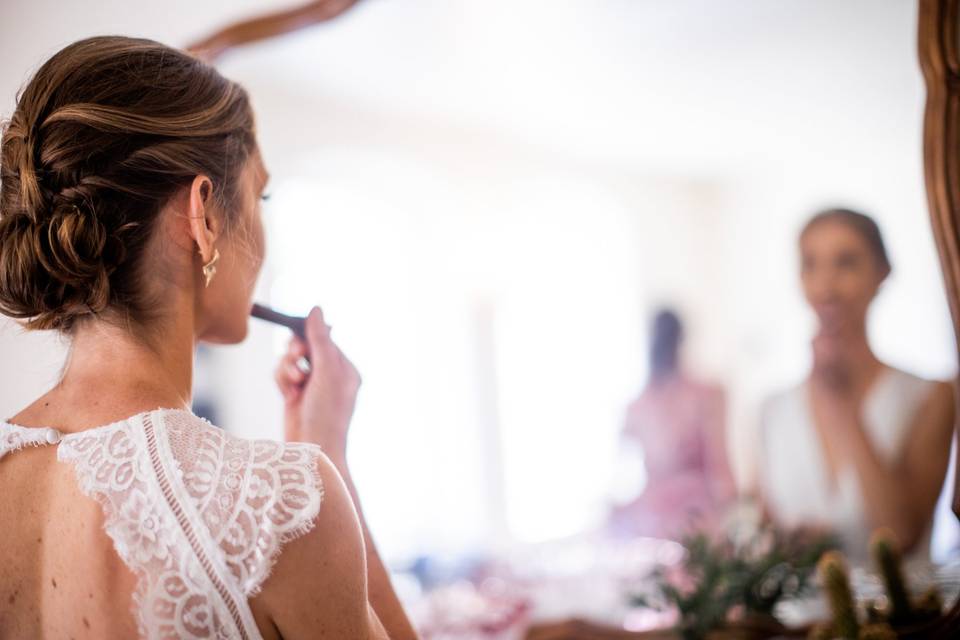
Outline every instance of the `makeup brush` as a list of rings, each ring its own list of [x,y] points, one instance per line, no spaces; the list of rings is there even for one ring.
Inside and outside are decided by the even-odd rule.
[[[253,317],[287,327],[295,333],[299,338],[306,339],[305,332],[305,326],[306,318],[302,317],[287,315],[279,312],[267,306],[254,303],[250,312]]]

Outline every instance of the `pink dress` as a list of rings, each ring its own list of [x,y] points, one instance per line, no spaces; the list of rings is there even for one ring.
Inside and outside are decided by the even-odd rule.
[[[647,480],[643,493],[620,514],[618,528],[641,534],[672,537],[679,535],[693,526],[710,526],[717,517],[732,489],[732,483],[722,450],[725,445],[723,392],[718,388],[678,378],[659,387],[648,387],[628,410],[623,436],[640,444]]]

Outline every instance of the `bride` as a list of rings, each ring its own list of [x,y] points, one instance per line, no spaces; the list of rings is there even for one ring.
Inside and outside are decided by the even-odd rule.
[[[56,386],[0,426],[0,638],[415,638],[366,528],[345,459],[347,432],[360,379],[333,341],[319,308],[308,316],[306,342],[294,338],[275,375],[284,399],[287,443],[239,440],[189,413],[194,350],[198,342],[235,343],[245,339],[253,286],[265,254],[259,202],[268,178],[256,144],[253,116],[245,91],[190,55],[148,40],[100,36],[71,44],[48,60],[25,87],[3,132],[0,166],[0,311],[34,329],[56,330],[72,339],[68,361]],[[312,363],[309,375],[295,365],[303,355]]]
[[[802,283],[805,296],[818,318],[818,332],[812,343],[813,368],[805,381],[768,399],[763,408],[761,442],[761,488],[766,509],[776,521],[788,527],[811,526],[833,530],[849,556],[862,562],[871,530],[889,526],[918,560],[929,556],[930,523],[948,464],[954,420],[953,392],[950,384],[926,380],[885,364],[874,355],[867,338],[867,312],[891,268],[879,228],[869,216],[846,209],[832,209],[816,215],[806,224],[799,238]]]

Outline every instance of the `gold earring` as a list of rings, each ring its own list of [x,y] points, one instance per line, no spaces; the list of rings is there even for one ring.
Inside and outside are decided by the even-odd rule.
[[[219,252],[215,247],[214,253],[210,261],[202,266],[202,270],[205,280],[205,287],[209,287],[210,284],[217,271],[216,264],[220,256]]]

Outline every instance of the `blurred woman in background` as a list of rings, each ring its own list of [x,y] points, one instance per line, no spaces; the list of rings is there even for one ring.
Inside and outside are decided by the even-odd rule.
[[[647,481],[641,494],[630,502],[614,509],[611,524],[615,531],[664,537],[675,536],[695,521],[699,524],[708,525],[717,520],[734,493],[734,486],[727,459],[725,428],[725,396],[722,388],[696,380],[684,371],[680,361],[683,329],[679,315],[665,308],[655,315],[653,324],[650,349],[649,381],[641,394],[629,407],[622,435],[623,446],[641,451]]]
[[[767,512],[783,526],[820,526],[834,531],[852,558],[863,558],[871,530],[889,526],[916,556],[928,556],[931,519],[948,465],[954,410],[951,385],[925,380],[881,362],[871,350],[867,335],[867,315],[871,304],[892,269],[879,228],[869,216],[850,210],[833,208],[813,216],[800,233],[801,280],[805,296],[819,322],[812,345],[813,367],[808,377],[798,386],[769,398],[762,409],[761,432],[760,489]]]

